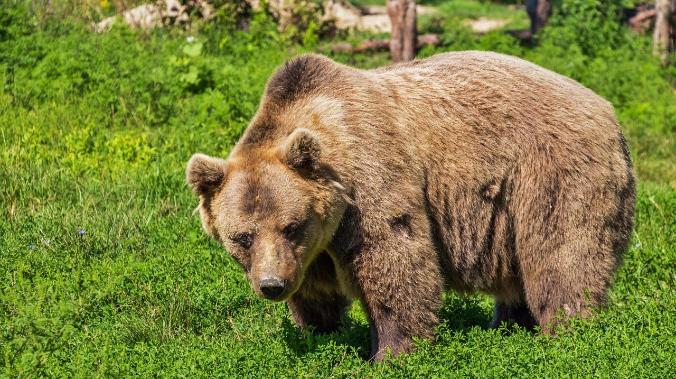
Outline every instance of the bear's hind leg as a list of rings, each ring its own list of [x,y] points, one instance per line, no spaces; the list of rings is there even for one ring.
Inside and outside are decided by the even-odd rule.
[[[586,317],[591,315],[593,308],[604,303],[608,289],[631,232],[631,219],[633,212],[633,181],[625,178],[624,184],[597,165],[585,169],[581,166],[572,171],[557,170],[554,161],[545,166],[540,159],[540,164],[522,168],[523,177],[516,181],[512,203],[515,226],[515,256],[521,277],[526,302],[534,318],[545,333],[550,333],[553,327],[571,317]],[[598,176],[585,178],[582,173]],[[539,161],[535,157],[531,163]]]
[[[571,317],[586,317],[591,315],[591,309],[603,303],[616,263],[611,253],[599,246],[591,243],[585,243],[581,240],[575,240],[548,254],[547,261],[529,265],[521,264],[526,302],[537,324],[541,326],[543,332],[550,333],[553,327]]]

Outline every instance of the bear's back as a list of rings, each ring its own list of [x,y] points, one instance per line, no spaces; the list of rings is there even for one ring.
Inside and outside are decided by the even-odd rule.
[[[432,107],[437,103],[454,107],[459,111],[476,112],[489,123],[497,125],[512,122],[517,127],[536,128],[529,131],[537,133],[550,128],[595,133],[589,128],[617,131],[613,108],[607,101],[576,81],[516,57],[490,52],[464,51],[439,54],[426,59],[384,67],[370,71],[374,82],[384,83],[386,87],[399,87],[396,95],[405,97],[415,103],[417,99]]]
[[[408,144],[414,141],[418,155],[430,160],[458,158],[494,161],[497,154],[506,165],[518,156],[540,155],[539,150],[548,149],[550,156],[560,158],[571,157],[602,162],[608,168],[618,164],[626,165],[627,158],[618,143],[622,136],[612,106],[594,92],[573,80],[518,58],[491,52],[466,51],[440,54],[426,59],[365,71],[381,95],[380,109],[394,113],[388,118],[395,121],[389,129],[398,131],[398,136],[390,142]],[[580,164],[578,159],[564,159],[572,165]]]

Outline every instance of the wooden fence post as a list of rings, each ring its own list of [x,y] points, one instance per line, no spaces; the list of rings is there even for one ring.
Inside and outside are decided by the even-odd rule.
[[[663,63],[666,63],[669,52],[673,51],[674,47],[674,14],[676,5],[674,0],[656,0],[655,6],[656,12],[655,24],[653,38],[653,53],[657,56],[659,56]]]
[[[390,42],[390,51],[392,62],[408,61],[415,58],[416,42],[417,38],[416,15],[416,0],[387,0],[387,12],[392,24],[392,28]]]

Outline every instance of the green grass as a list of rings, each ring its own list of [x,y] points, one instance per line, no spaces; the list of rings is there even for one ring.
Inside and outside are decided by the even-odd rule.
[[[663,69],[650,55],[646,40],[631,36],[606,49],[588,50],[579,33],[566,34],[574,17],[555,23],[536,48],[522,47],[510,37],[494,32],[480,38],[453,24],[444,26],[444,46],[420,52],[422,57],[442,50],[493,49],[521,56],[578,79],[613,102],[629,140],[639,178],[637,220],[633,240],[611,292],[609,305],[590,320],[577,321],[553,338],[531,334],[523,330],[485,329],[491,316],[492,300],[482,295],[463,297],[450,293],[446,295],[436,342],[421,341],[415,353],[378,366],[367,362],[369,335],[364,312],[355,304],[346,325],[336,334],[316,335],[295,329],[285,305],[257,299],[240,269],[222,248],[205,236],[193,211],[196,201],[184,182],[184,165],[194,151],[226,156],[255,110],[266,79],[279,63],[305,49],[280,36],[266,18],[258,15],[247,34],[220,27],[205,27],[190,44],[185,33],[174,30],[139,35],[119,28],[106,35],[91,34],[77,25],[58,21],[37,29],[26,14],[15,10],[0,17],[0,135],[0,349],[3,361],[2,377],[81,377],[100,376],[379,377],[671,377],[676,363],[675,220],[676,198],[673,139],[676,101],[670,68]],[[385,55],[335,56],[342,61],[369,68],[385,61]]]

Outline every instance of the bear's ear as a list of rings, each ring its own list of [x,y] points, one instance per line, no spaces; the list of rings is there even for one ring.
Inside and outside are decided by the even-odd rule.
[[[210,196],[221,184],[225,178],[226,168],[226,163],[223,159],[210,157],[204,154],[197,153],[193,155],[188,163],[186,173],[187,181],[195,193],[201,196]]]
[[[314,171],[318,168],[321,151],[320,143],[318,137],[310,130],[303,128],[296,128],[285,140],[280,148],[280,152],[282,161],[292,168],[302,173],[308,174]]]

